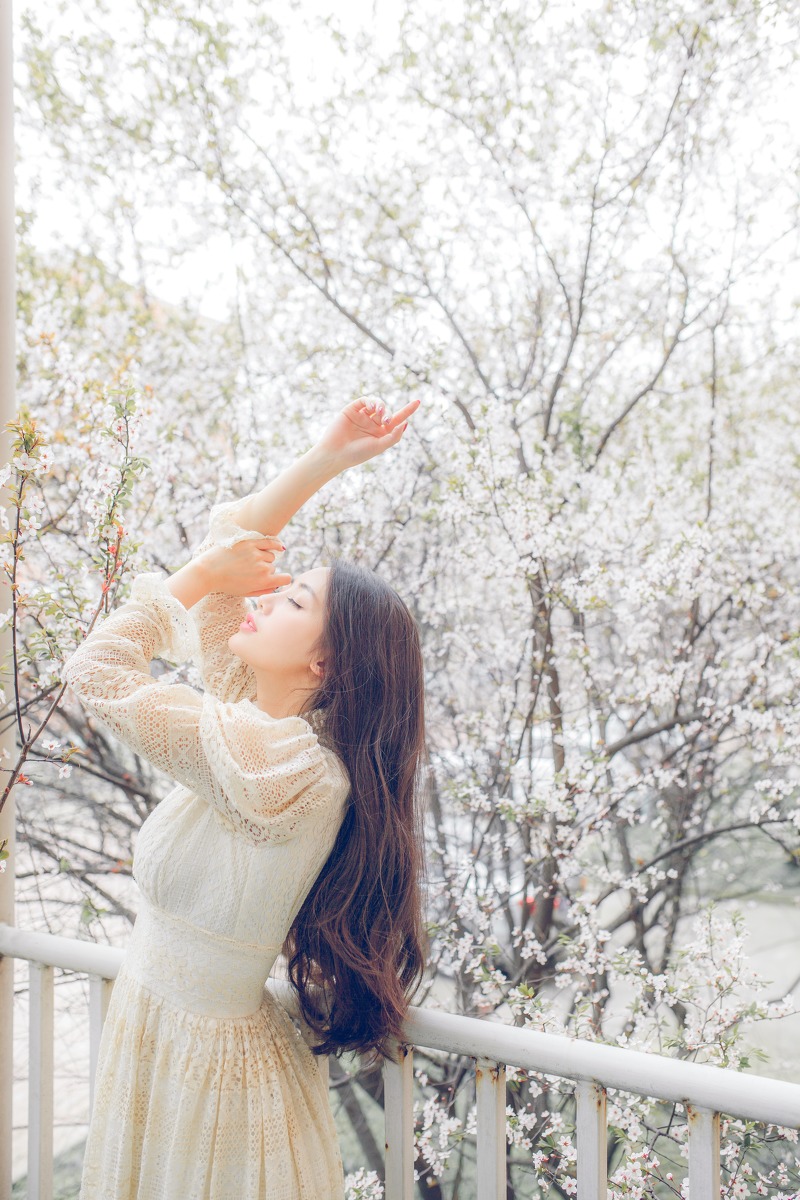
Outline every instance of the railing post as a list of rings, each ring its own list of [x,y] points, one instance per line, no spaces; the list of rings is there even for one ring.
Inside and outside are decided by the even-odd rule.
[[[53,1200],[53,1131],[54,1109],[53,1101],[54,1049],[54,968],[31,961],[29,965],[30,992],[29,1023],[29,1092],[28,1115],[28,1167],[27,1194],[28,1200]]]
[[[686,1104],[689,1134],[689,1192],[690,1200],[719,1200],[720,1192],[720,1114],[704,1108]]]
[[[499,1064],[487,1058],[476,1058],[477,1194],[483,1200],[505,1200],[507,1191],[506,1110],[506,1064]]]
[[[581,1081],[576,1084],[577,1134],[577,1200],[607,1200],[607,1141],[606,1090],[594,1081]]]
[[[90,975],[89,1018],[90,1046],[90,1076],[89,1080],[90,1088],[89,1115],[91,1116],[94,1104],[96,1073],[99,1054],[100,1041],[113,985],[113,981],[100,976]]]
[[[413,1064],[412,1047],[395,1042],[393,1047],[400,1061],[399,1065],[386,1058],[383,1066],[385,1127],[385,1200],[413,1200],[414,1175]]]

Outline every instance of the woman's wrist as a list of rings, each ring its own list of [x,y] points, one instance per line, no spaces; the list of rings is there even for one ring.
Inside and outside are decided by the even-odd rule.
[[[341,459],[327,450],[321,444],[316,443],[302,456],[312,470],[317,471],[322,483],[328,482],[346,470],[349,464],[344,463]]]
[[[214,590],[213,581],[202,555],[198,558],[191,560],[178,570],[170,575],[166,580],[167,586],[173,595],[187,610]]]
[[[242,527],[268,534],[279,535],[286,524],[315,493],[345,469],[345,464],[336,456],[319,445],[314,445],[280,473],[273,481],[241,503],[236,510],[236,520]]]

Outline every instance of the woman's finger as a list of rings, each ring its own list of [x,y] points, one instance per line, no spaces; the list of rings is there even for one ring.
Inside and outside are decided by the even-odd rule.
[[[373,414],[376,406],[376,402],[368,397],[359,397],[345,406],[344,411],[346,412],[350,411],[355,416],[369,416]]]
[[[292,577],[289,573],[285,573],[278,575],[271,575],[268,579],[265,584],[256,594],[261,595],[275,590],[292,582]]]
[[[291,576],[286,574],[281,575],[271,575],[259,588],[255,588],[254,592],[248,592],[247,596],[263,596],[270,592],[277,592],[277,589],[287,587],[291,580]]]
[[[389,417],[383,418],[383,429],[393,429],[403,422],[416,410],[420,403],[419,399],[414,399],[396,413]]]
[[[377,421],[381,420],[385,411],[385,404],[380,401],[367,401],[364,406],[362,414]]]
[[[358,415],[372,419],[372,433],[382,441],[395,434],[402,434],[407,426],[408,419],[416,412],[421,402],[417,397],[412,400],[393,415],[386,415],[386,407],[384,402],[365,397],[359,397],[348,406]]]
[[[375,437],[375,449],[374,453],[379,453],[390,446],[399,442],[406,427],[404,424],[390,429],[385,429]]]

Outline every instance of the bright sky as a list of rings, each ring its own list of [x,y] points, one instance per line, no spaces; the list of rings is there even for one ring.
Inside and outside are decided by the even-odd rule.
[[[348,0],[347,5],[331,5],[330,0],[302,0],[302,15],[285,6],[281,15],[290,49],[294,45],[292,60],[298,94],[314,95],[325,91],[330,82],[332,62],[328,36],[313,28],[313,19],[335,13],[337,22],[347,33],[369,27],[378,45],[390,45],[395,36],[402,0]],[[206,318],[226,319],[235,290],[237,260],[248,249],[232,243],[227,237],[219,236],[205,240],[197,250],[186,254],[180,262],[148,269],[148,285],[152,294],[175,305],[189,299]],[[20,195],[29,195],[29,182],[34,173],[43,180],[44,191],[35,202],[36,215],[35,240],[42,250],[68,242],[76,245],[81,239],[83,225],[78,203],[58,187],[55,166],[43,150],[31,145],[27,136],[23,146],[17,131],[17,184]],[[137,228],[148,240],[169,242],[171,217],[169,208],[163,214],[150,210],[137,219]],[[20,40],[19,18],[22,11],[30,11],[44,24],[54,25],[53,0],[15,0],[14,45]],[[54,22],[77,33],[91,30],[80,3],[70,4],[67,18]],[[133,284],[138,282],[138,268],[130,244],[122,266],[121,277]],[[113,0],[115,20],[123,23],[126,4],[130,12],[130,0]]]
[[[186,253],[180,262],[169,263],[170,232],[176,216],[171,196],[165,196],[163,210],[149,208],[137,216],[137,230],[148,242],[163,248],[163,265],[148,265],[147,282],[151,293],[175,305],[187,300],[206,317],[226,319],[235,291],[237,262],[250,253],[247,245],[233,244],[225,234],[203,238],[195,251]],[[405,0],[348,0],[348,4],[332,4],[330,0],[302,0],[298,6],[282,5],[281,24],[286,27],[296,88],[310,98],[329,89],[334,68],[341,70],[342,58],[331,56],[328,35],[314,29],[314,19],[335,13],[337,22],[349,33],[366,27],[381,49],[389,49],[395,41],[399,16]],[[77,202],[59,183],[56,166],[42,147],[32,146],[27,129],[23,146],[17,133],[18,155],[17,176],[20,199],[30,196],[31,176],[40,175],[44,192],[33,202],[38,217],[34,229],[35,241],[43,249],[65,242],[79,244],[83,230]],[[20,39],[19,18],[22,11],[32,11],[43,24],[57,22],[74,35],[92,28],[79,1],[68,4],[66,16],[54,16],[52,0],[15,0],[15,43]],[[800,81],[795,77],[786,77],[774,102],[775,121],[794,111],[800,111]],[[763,145],[764,153],[769,153],[770,135],[766,134],[761,111],[736,131],[742,143],[749,147]],[[137,284],[139,275],[131,236],[122,237],[121,273],[124,279]],[[783,283],[793,297],[798,294],[797,272],[792,268],[791,247],[786,243],[787,268]],[[125,11],[131,12],[132,0],[113,0],[114,20],[124,27]],[[557,0],[552,8],[571,9],[592,6],[592,0]],[[443,6],[457,13],[462,0],[429,0],[440,12]],[[242,11],[238,0],[231,0],[229,11]],[[752,216],[769,221],[768,213]],[[200,13],[205,6],[198,0],[197,9]]]

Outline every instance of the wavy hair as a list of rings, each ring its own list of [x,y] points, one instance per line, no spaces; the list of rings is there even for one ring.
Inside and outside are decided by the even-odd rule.
[[[423,918],[422,888],[426,880],[423,808],[430,763],[426,745],[424,671],[419,632],[415,619],[397,593],[373,570],[336,557],[329,567],[322,635],[314,651],[326,662],[323,682],[309,697],[304,711],[322,710],[323,740],[337,753],[347,770],[351,785],[343,821],[332,850],[289,930],[282,948],[305,1021],[321,1040],[311,1050],[318,1055],[352,1052],[366,1055],[370,1066],[385,1056],[395,1061],[391,1040],[399,1039],[409,1003],[421,983],[430,945]]]

